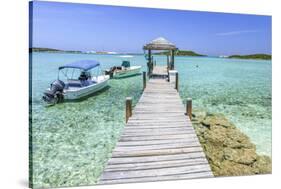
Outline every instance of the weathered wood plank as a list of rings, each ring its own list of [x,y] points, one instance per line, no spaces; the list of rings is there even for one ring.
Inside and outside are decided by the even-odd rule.
[[[132,120],[137,119],[147,118],[162,119],[177,120],[185,120],[186,118],[187,117],[183,117],[184,113],[180,112],[178,113],[173,113],[169,114],[165,113],[150,113],[146,114],[140,113],[135,113],[134,118],[133,116]]]
[[[108,161],[108,165],[115,164],[129,163],[133,163],[152,162],[169,161],[173,160],[190,159],[196,158],[205,157],[203,151],[197,151],[199,152],[195,152],[184,154],[174,154],[170,155],[154,156],[150,156],[132,157],[113,157]]]
[[[158,123],[156,124],[160,125],[163,123],[167,123],[165,124],[169,123],[172,124],[183,123],[187,123],[189,122],[185,119],[175,120],[164,119],[160,120],[162,119],[154,120],[148,120],[132,119],[132,118],[128,120],[128,124],[135,123],[141,123],[145,124],[152,123]]]
[[[145,133],[147,132],[152,133],[159,132],[159,130],[162,132],[173,132],[178,131],[176,132],[186,131],[190,131],[195,132],[192,130],[194,129],[190,127],[184,128],[184,126],[167,127],[160,127],[162,126],[154,127],[134,127],[132,126],[129,128],[130,127],[126,128],[126,130],[122,133]]]
[[[162,130],[146,132],[127,131],[123,132],[121,136],[124,137],[137,136],[135,137],[142,136],[151,136],[160,135],[164,136],[177,135],[189,134],[193,134],[195,132],[192,130],[181,129],[183,130],[179,131],[181,130],[171,131],[160,131]]]
[[[169,135],[161,136],[157,135],[149,136],[124,136],[119,140],[122,141],[131,141],[148,140],[158,140],[175,139],[184,139],[189,137],[193,137],[197,135],[194,133],[191,134],[183,134]]]
[[[129,157],[142,156],[146,156],[163,155],[180,154],[193,152],[197,152],[202,150],[201,146],[196,146],[194,147],[176,148],[169,149],[165,149],[147,150],[137,150],[137,149],[130,151],[119,151],[115,150],[112,154],[113,157]]]
[[[178,129],[182,128],[180,129],[188,130],[192,128],[192,124],[184,122],[178,122],[175,124],[167,123],[163,123],[149,122],[142,123],[135,121],[137,122],[130,122],[130,123],[127,127],[126,125],[126,130],[135,129],[146,129],[144,128],[151,129],[158,129],[160,130],[165,129],[163,130],[171,128],[171,129],[175,128],[174,129],[178,128]]]
[[[126,141],[124,142],[120,141],[118,142],[116,147],[123,146],[135,146],[133,147],[141,146],[145,146],[165,144],[178,143],[178,144],[187,142],[187,143],[198,139],[197,138],[195,135],[194,137],[190,137],[186,139],[175,139],[159,140],[151,140],[135,141]]]
[[[188,129],[182,128],[164,129],[162,130],[158,128],[158,130],[156,129],[141,129],[133,128],[135,129],[130,128],[132,129],[125,129],[127,130],[122,133],[123,135],[121,136],[130,135],[134,135],[143,136],[150,135],[148,136],[160,134],[163,135],[168,135],[183,134],[187,134],[194,133],[194,130],[190,128]]]
[[[149,114],[137,114],[131,117],[132,118],[128,120],[132,121],[140,118],[142,118],[142,116],[145,118],[149,118],[154,117],[156,121],[157,120],[166,120],[173,123],[174,122],[176,122],[183,121],[187,123],[188,121],[188,117],[183,113],[179,113],[181,114],[177,113],[171,114],[170,115],[158,113],[149,113],[151,114],[147,113]]]
[[[165,181],[174,180],[189,179],[202,178],[211,177],[213,176],[211,172],[209,171],[205,172],[195,172],[191,173],[174,175],[170,175],[158,177],[154,176],[155,177],[145,177],[135,178],[121,179],[103,180],[100,181],[99,184],[113,184],[132,183],[137,183],[146,182]]]
[[[105,171],[102,176],[101,179],[105,180],[116,179],[136,178],[145,177],[154,177],[179,174],[184,174],[196,172],[200,172],[209,171],[209,165],[207,164],[201,164],[197,165],[184,166],[173,168],[175,167],[169,168],[160,168],[148,170],[144,170],[126,171]]]
[[[175,144],[160,144],[156,145],[142,146],[118,146],[118,148],[116,148],[115,152],[124,152],[131,151],[129,152],[136,151],[155,150],[170,149],[184,148],[195,147],[199,147],[200,145],[200,143],[198,141],[194,140],[193,141],[177,143]]]
[[[155,119],[149,119],[154,116],[153,115],[149,115],[147,116],[143,115],[144,119],[141,119],[141,116],[137,116],[136,119],[133,115],[131,119],[129,119],[128,123],[138,122],[143,123],[150,123],[148,122],[154,123],[158,123],[160,126],[163,123],[169,123],[175,125],[180,122],[184,123],[188,123],[187,117],[174,116],[161,117],[157,117],[157,115],[155,115]]]
[[[204,158],[199,157],[201,158],[187,159],[175,160],[165,161],[153,162],[135,163],[120,164],[116,164],[108,165],[107,167],[107,171],[120,171],[139,170],[149,169],[162,168],[174,167],[185,166],[202,164],[208,164],[208,161]]]
[[[156,108],[149,106],[145,106],[147,107],[141,106],[139,106],[135,108],[133,112],[135,113],[139,112],[140,113],[147,113],[145,112],[154,113],[159,113],[157,114],[161,113],[163,114],[174,113],[180,113],[178,112],[182,113],[183,108],[177,107],[171,107],[167,106],[163,107],[154,107]]]
[[[131,122],[127,124],[126,129],[128,128],[128,129],[132,127],[141,128],[150,128],[148,127],[154,128],[161,127],[159,128],[172,127],[185,127],[189,128],[192,127],[192,124],[188,122],[189,123],[183,122],[177,122],[174,124],[164,122],[160,124],[161,123],[155,122],[142,123],[138,122]]]

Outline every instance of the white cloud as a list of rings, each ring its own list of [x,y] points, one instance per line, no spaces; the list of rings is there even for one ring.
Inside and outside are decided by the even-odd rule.
[[[217,33],[215,34],[219,36],[223,36],[238,35],[248,33],[256,33],[260,31],[257,30],[241,30],[237,31],[233,31],[227,32]]]

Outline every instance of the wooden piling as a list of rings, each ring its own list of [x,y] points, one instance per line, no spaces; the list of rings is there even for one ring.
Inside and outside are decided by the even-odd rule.
[[[143,90],[145,90],[146,86],[146,72],[143,72]]]
[[[192,118],[192,99],[191,98],[187,98],[186,105],[186,115],[188,115],[191,120]]]
[[[179,83],[178,79],[179,81],[178,76],[178,72],[176,72],[175,77],[176,77],[175,80],[175,88],[178,92],[179,90]]]
[[[127,97],[126,100],[126,122],[127,124],[128,120],[132,115],[132,97]]]

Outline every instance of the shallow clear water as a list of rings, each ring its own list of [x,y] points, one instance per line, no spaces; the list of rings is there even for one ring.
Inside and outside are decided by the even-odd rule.
[[[51,82],[57,78],[57,70],[58,66],[77,60],[90,59],[100,60],[103,69],[120,64],[122,59],[117,55],[62,54],[58,53],[33,53],[32,84],[32,118],[33,182],[35,187],[50,186],[89,185],[96,182],[113,149],[124,126],[124,114],[125,106],[124,101],[127,96],[133,97],[133,104],[137,103],[142,91],[142,75],[122,79],[109,81],[110,87],[82,101],[62,103],[48,108],[44,107],[41,99],[43,91],[48,87]],[[193,97],[193,106],[212,112],[223,113],[238,127],[251,138],[256,145],[259,153],[271,155],[271,61],[234,60],[213,58],[176,57],[176,68],[179,72],[180,82],[180,94],[182,98]],[[144,56],[134,56],[131,60],[131,65],[143,65],[143,71],[147,70]],[[167,57],[161,56],[155,56],[156,62],[165,62]]]

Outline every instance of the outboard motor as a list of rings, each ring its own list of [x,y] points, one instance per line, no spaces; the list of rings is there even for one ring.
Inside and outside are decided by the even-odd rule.
[[[51,105],[62,102],[64,98],[63,94],[63,90],[65,86],[65,83],[63,81],[59,80],[55,80],[50,86],[50,89],[46,90],[44,93],[43,97],[42,97],[44,101]]]
[[[114,66],[112,67],[108,70],[105,70],[105,75],[109,75],[111,79],[112,78],[113,78],[114,71],[118,68],[115,66]]]

